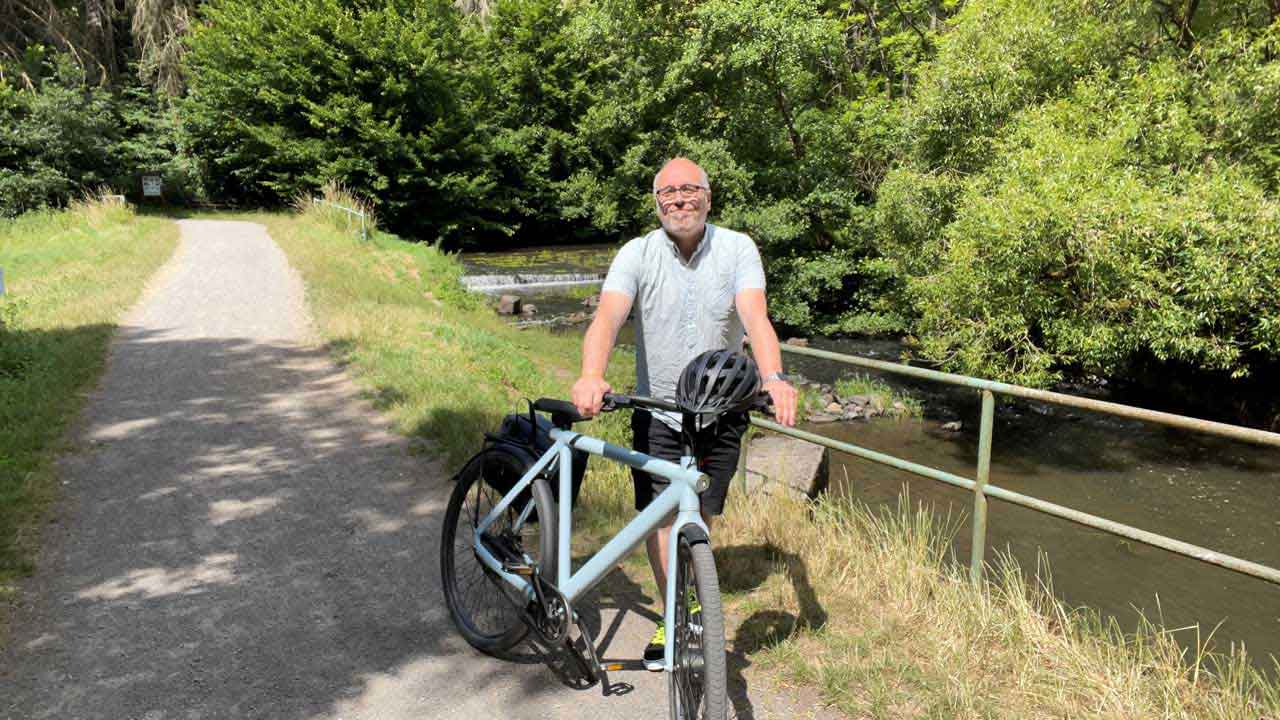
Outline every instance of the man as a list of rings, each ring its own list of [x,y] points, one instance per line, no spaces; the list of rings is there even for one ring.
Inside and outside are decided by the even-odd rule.
[[[604,394],[612,389],[603,377],[617,333],[635,304],[637,336],[637,395],[674,399],[678,377],[688,362],[702,352],[717,349],[741,349],[745,330],[766,390],[772,398],[778,422],[794,425],[797,392],[783,374],[778,339],[766,312],[765,279],[758,250],[749,236],[706,223],[712,197],[709,179],[700,166],[682,157],[668,162],[654,178],[653,191],[661,228],[628,242],[615,257],[603,286],[595,317],[584,337],[582,374],[572,389],[572,399],[581,415],[592,416],[600,411]],[[700,496],[703,516],[709,526],[721,512],[738,460],[742,435],[747,425],[745,414],[727,416],[703,432],[709,448],[701,459],[701,469],[711,477],[711,487]],[[638,411],[632,417],[635,450],[678,463],[681,453],[680,418]],[[665,596],[670,521],[647,538],[646,548],[660,597]],[[667,482],[633,470],[637,511],[642,509],[667,486]],[[661,670],[666,632],[661,621],[645,653],[646,668]]]

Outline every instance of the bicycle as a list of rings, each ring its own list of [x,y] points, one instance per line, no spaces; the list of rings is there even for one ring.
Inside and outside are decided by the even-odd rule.
[[[711,479],[696,469],[697,448],[692,447],[697,416],[677,404],[652,398],[607,394],[603,410],[640,409],[681,413],[685,448],[679,465],[572,431],[573,424],[587,420],[568,402],[545,398],[530,403],[529,426],[537,429],[536,410],[550,414],[550,445],[529,466],[533,446],[495,442],[475,455],[460,472],[445,515],[441,556],[442,579],[450,615],[463,637],[476,649],[495,656],[521,642],[531,631],[549,647],[564,645],[591,683],[605,678],[605,671],[621,669],[619,665],[602,666],[590,637],[579,626],[573,605],[674,512],[664,605],[668,636],[663,664],[668,680],[671,717],[724,720],[728,708],[724,625],[719,585],[707,527],[701,516],[697,493],[707,489]],[[574,573],[570,565],[571,503],[556,501],[574,496],[574,452],[600,456],[666,478],[671,484]],[[467,607],[464,592],[479,589],[477,600],[495,607]],[[586,649],[580,653],[569,632],[576,627]],[[552,473],[558,474],[558,494],[551,490]],[[461,575],[459,561],[476,564]],[[762,409],[767,398],[761,397],[753,409]]]

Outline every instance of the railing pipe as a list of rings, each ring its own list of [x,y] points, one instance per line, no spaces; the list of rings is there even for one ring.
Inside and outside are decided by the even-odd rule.
[[[1280,585],[1280,570],[1166,537],[1147,531],[988,484],[985,488],[986,495],[1086,526],[1159,547],[1174,553],[1199,560]],[[809,432],[786,427],[771,421],[752,416],[750,422],[754,425],[909,472],[970,490],[975,488],[977,482],[956,475]]]
[[[971,490],[975,484],[973,480],[940,470],[858,446],[834,440],[818,434],[783,426],[777,423],[753,415],[750,419],[750,424],[853,455],[924,477],[936,480],[959,487]]]
[[[976,585],[981,582],[983,572],[987,521],[987,510],[986,489],[988,485],[992,444],[994,405],[994,394],[988,390],[983,390],[976,481],[974,487],[974,507],[971,554],[970,579]]]
[[[1161,548],[1177,554],[1196,559],[1274,583],[1280,584],[1280,570],[1147,531],[995,486],[988,486],[986,495],[1097,529]]]
[[[782,349],[787,352],[824,359],[886,372],[983,390],[1006,395],[1104,413],[1257,444],[1280,448],[1280,434],[1185,416],[1133,407],[1120,404],[948,373],[896,363],[857,357],[811,348],[783,344]]]
[[[366,217],[364,212],[357,210],[320,198],[313,197],[312,200],[313,205],[322,205],[332,207],[343,211],[358,218],[360,222],[360,234],[362,242],[367,240]]]

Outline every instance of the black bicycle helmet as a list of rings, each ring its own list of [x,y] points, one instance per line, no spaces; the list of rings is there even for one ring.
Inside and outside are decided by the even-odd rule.
[[[757,367],[753,360],[744,353],[725,350],[711,350],[698,355],[686,366],[678,382],[676,396],[677,403],[690,412],[708,414],[747,410],[754,401],[760,389],[760,380]]]

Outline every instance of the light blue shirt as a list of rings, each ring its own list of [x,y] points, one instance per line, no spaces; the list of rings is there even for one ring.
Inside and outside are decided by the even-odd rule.
[[[678,378],[689,361],[704,351],[716,349],[741,350],[745,331],[735,305],[735,297],[741,291],[754,288],[765,290],[765,277],[757,245],[746,235],[707,223],[705,234],[687,263],[672,240],[661,228],[627,242],[614,258],[601,290],[620,292],[632,297],[637,339],[636,394],[674,401]],[[654,413],[672,428],[679,429],[681,420],[674,414]]]

